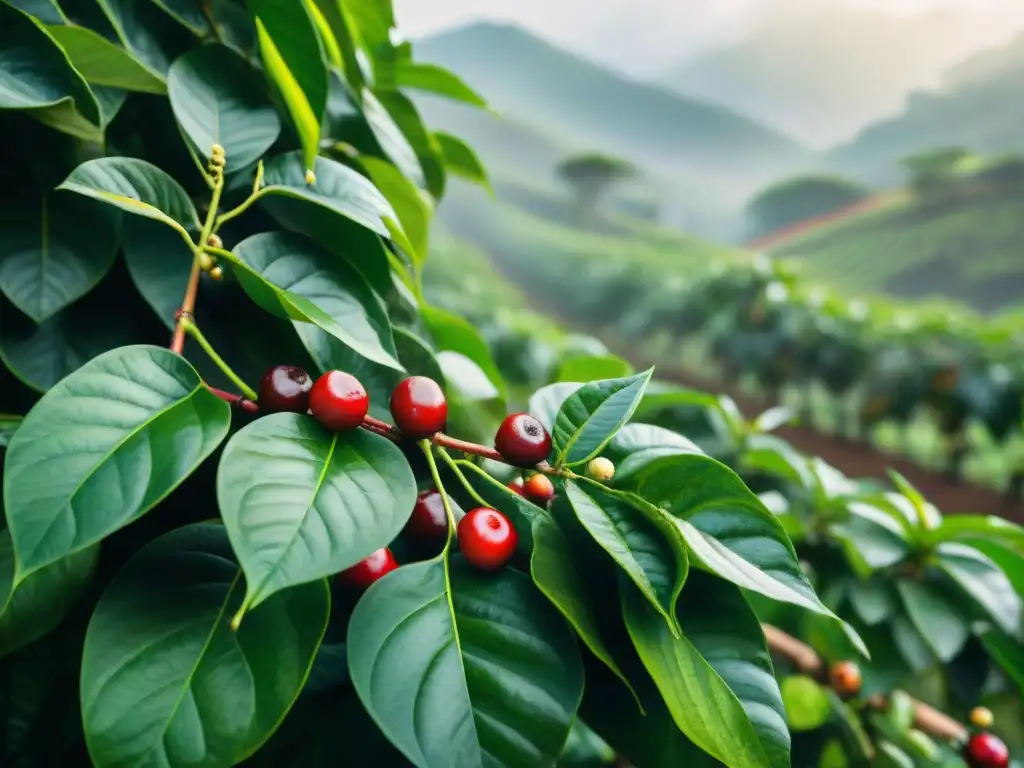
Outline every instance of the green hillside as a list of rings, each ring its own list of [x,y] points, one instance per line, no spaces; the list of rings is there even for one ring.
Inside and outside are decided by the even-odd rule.
[[[1015,197],[977,199],[931,212],[909,201],[814,230],[771,251],[772,257],[796,259],[807,274],[850,295],[882,293],[909,298],[953,298],[969,304],[981,312],[989,313],[1021,304],[1024,294],[1024,199]]]
[[[832,150],[826,158],[827,165],[871,183],[892,184],[900,174],[899,159],[912,153],[939,146],[963,146],[980,153],[999,153],[1024,150],[1024,101],[1020,97],[1020,85],[1024,80],[1024,38],[1017,38],[1012,44],[972,59],[947,73],[946,88],[934,93],[917,93],[909,97],[902,113],[868,126],[851,141]]]
[[[454,30],[416,43],[416,57],[450,67],[486,96],[497,112],[541,128],[544,135],[570,137],[573,144],[620,155],[649,168],[656,168],[685,182],[746,188],[782,172],[805,159],[805,150],[792,139],[728,109],[673,94],[667,88],[640,83],[564,51],[517,27],[483,23]],[[465,114],[448,108],[444,115],[436,105],[424,108],[431,121],[456,131]]]

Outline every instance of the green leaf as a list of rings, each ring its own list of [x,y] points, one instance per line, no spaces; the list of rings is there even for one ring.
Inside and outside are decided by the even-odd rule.
[[[980,634],[980,638],[988,654],[1024,693],[1024,645],[1017,639],[998,629],[991,628]]]
[[[163,323],[172,331],[175,325],[175,313],[180,307],[190,274],[193,257],[192,251],[175,232],[157,222],[140,217],[129,217],[122,222],[122,246],[126,265],[131,278],[142,297],[151,307]]]
[[[237,765],[257,751],[276,729],[296,699],[306,679],[327,624],[330,602],[327,583],[320,581],[278,594],[252,613],[237,633],[231,630],[227,618],[243,599],[243,582],[222,526],[205,522],[178,529],[145,546],[121,570],[100,599],[88,627],[82,659],[81,710],[89,753],[96,768],[134,765],[221,768]]]
[[[400,448],[385,438],[360,430],[331,435],[306,415],[281,413],[264,417],[243,428],[230,439],[223,452],[217,476],[217,496],[225,526],[246,577],[245,610],[255,607],[280,590],[326,577],[350,567],[395,540],[411,514],[417,495],[416,481]]]
[[[433,204],[394,165],[370,156],[362,155],[360,162],[376,186],[385,196],[396,212],[402,233],[408,237],[408,241],[413,250],[409,255],[417,265],[422,265],[426,259],[429,247],[429,229],[433,211]]]
[[[549,432],[554,428],[555,419],[562,405],[568,397],[581,388],[584,384],[577,382],[559,382],[541,387],[529,397],[528,412],[540,421]]]
[[[946,543],[938,545],[934,555],[934,564],[950,576],[965,593],[978,604],[996,626],[1011,634],[1021,632],[1022,606],[1021,597],[1017,594],[1005,573],[988,557],[976,549],[967,545],[955,543]]]
[[[586,384],[568,397],[562,405],[555,419],[552,435],[556,465],[574,466],[588,462],[602,450],[629,419],[638,406],[653,372],[652,368],[632,377],[602,380]]]
[[[427,184],[423,169],[416,152],[384,106],[369,89],[364,88],[362,92],[362,110],[364,118],[384,156],[388,158],[406,178],[419,188],[425,188]]]
[[[771,432],[778,428],[792,421],[796,414],[792,408],[788,406],[777,406],[768,409],[756,417],[753,422],[752,426],[755,431],[759,433],[764,433]]]
[[[4,529],[0,534],[0,658],[36,641],[54,629],[68,612],[93,576],[99,552],[97,547],[90,547],[38,570],[14,589],[15,561],[14,549],[9,529]]]
[[[152,0],[155,4],[197,36],[204,36],[209,33],[210,25],[203,11],[203,0]]]
[[[349,219],[385,237],[391,236],[384,219],[398,220],[398,216],[388,202],[370,180],[353,170],[335,161],[322,157],[317,157],[314,164],[316,180],[313,184],[306,185],[301,155],[294,152],[272,158],[265,163],[264,186],[258,193],[260,197],[278,195],[302,200],[315,204]]]
[[[371,361],[401,370],[396,354],[390,323],[383,303],[357,271],[305,237],[283,232],[269,232],[254,235],[239,243],[228,257],[244,290],[259,306],[282,317],[315,324]]]
[[[8,4],[33,16],[39,21],[45,24],[56,24],[67,23],[67,19],[55,0],[5,0]]]
[[[873,504],[860,501],[852,501],[844,504],[848,515],[844,520],[831,524],[829,530],[842,546],[851,565],[861,578],[865,578],[874,571],[894,565],[910,555],[910,545],[906,537],[906,531],[892,516]]]
[[[997,542],[1013,543],[1020,547],[1024,547],[1024,527],[999,517],[988,515],[961,515],[946,515],[938,528],[926,534],[925,541],[932,544],[946,541],[983,540],[991,540]]]
[[[167,93],[167,84],[163,77],[146,66],[127,51],[90,29],[75,25],[55,25],[47,28],[48,32],[63,48],[72,64],[88,82],[121,89],[162,95]]]
[[[534,518],[532,527],[533,547],[530,562],[530,573],[535,584],[554,606],[560,611],[592,653],[618,677],[640,703],[637,695],[629,681],[620,669],[602,636],[597,617],[591,605],[597,598],[591,593],[584,570],[569,541],[550,517],[539,515]]]
[[[247,0],[247,4],[256,21],[257,35],[266,74],[281,93],[302,145],[302,176],[309,170],[317,171],[314,165],[319,150],[320,128],[326,108],[329,87],[328,70],[323,56],[322,45],[314,23],[305,4],[294,0]]]
[[[797,732],[815,730],[826,723],[831,713],[831,702],[825,690],[812,678],[805,675],[790,675],[782,679],[780,689],[788,724],[791,730]]]
[[[904,579],[896,580],[896,586],[909,618],[926,642],[942,662],[948,663],[960,652],[969,637],[970,631],[967,623],[954,606],[947,601],[944,596],[924,584]]]
[[[16,431],[20,426],[23,420],[22,416],[0,413],[0,447],[6,447]]]
[[[651,504],[663,508],[668,519],[681,533],[693,563],[741,587],[781,602],[790,603],[833,618],[834,614],[821,603],[800,567],[795,551],[780,522],[746,486],[737,475],[720,462],[700,454],[679,454],[651,463],[641,478],[640,492]]]
[[[97,126],[100,121],[99,107],[85,80],[74,68],[62,48],[32,17],[5,3],[0,3],[0,110],[31,110],[34,116],[67,133],[77,117]]]
[[[452,561],[449,574],[443,557],[402,567],[375,583],[357,604],[349,625],[348,650],[352,682],[364,705],[392,743],[418,768],[460,768],[487,764],[523,768],[554,764],[565,742],[583,692],[582,663],[572,635],[560,616],[531,585],[527,577],[510,568],[486,576],[473,570],[459,557]],[[421,727],[424,712],[430,712],[430,728]]]
[[[132,345],[97,356],[48,391],[26,417],[7,450],[4,477],[4,503],[18,563],[13,582],[16,587],[35,571],[91,546],[148,511],[176,488],[220,444],[229,429],[230,407],[203,387],[197,372],[183,358],[164,348]]]
[[[685,591],[677,612],[684,631],[681,637],[673,637],[652,607],[633,589],[624,584],[621,597],[624,621],[637,651],[659,689],[678,727],[696,744],[730,768],[779,768],[789,765],[790,741],[781,697],[759,624],[739,591],[715,579],[700,578]],[[695,602],[692,606],[687,603],[691,594]]]
[[[565,483],[566,496],[581,524],[629,577],[666,621],[674,634],[678,634],[679,626],[673,613],[673,608],[686,580],[689,566],[685,550],[679,548],[674,552],[654,525],[640,510],[618,496],[591,485],[583,486],[571,480]]]
[[[254,70],[239,56],[224,45],[208,44],[194,49],[177,59],[169,70],[167,83],[168,93],[175,117],[185,134],[203,158],[209,159],[214,144],[224,147],[228,170],[244,168],[259,160],[278,138],[281,128],[280,119]]]
[[[483,371],[474,361],[458,352],[446,351],[440,351],[436,357],[437,361],[450,388],[458,392],[463,399],[470,402],[488,401],[502,398],[501,394]]]
[[[446,350],[460,353],[474,362],[487,376],[504,399],[505,391],[503,377],[494,362],[487,344],[473,325],[463,318],[446,310],[431,306],[425,306],[420,309],[421,316],[438,350],[442,351]]]
[[[157,73],[165,76],[175,52],[179,47],[174,34],[174,28],[167,24],[166,16],[152,3],[140,3],[135,0],[97,0],[119,40],[136,57]]]
[[[470,87],[459,77],[447,69],[438,65],[408,61],[398,63],[395,72],[397,84],[402,87],[438,94],[447,98],[482,108],[487,108],[487,101]]]
[[[452,173],[490,189],[491,187],[486,168],[473,149],[459,138],[444,132],[434,132],[432,137],[441,155],[444,166]]]
[[[879,578],[867,581],[856,581],[849,590],[849,599],[856,614],[866,625],[873,626],[879,624],[889,619],[896,608],[896,601],[892,593],[889,581],[883,576]]]
[[[31,208],[9,207],[0,217],[0,288],[10,301],[35,322],[40,323],[89,292],[112,267],[118,250],[118,217],[93,202],[68,194],[40,197]]]
[[[197,213],[186,191],[168,174],[147,161],[128,157],[104,157],[88,161],[75,168],[58,188],[68,190],[115,206],[130,213],[159,221],[173,228],[189,241],[188,229],[198,230],[200,226]]]
[[[679,434],[658,426],[638,423],[626,424],[615,436],[604,453],[617,464],[615,476],[616,483],[620,484],[643,472],[645,468],[654,461],[681,453],[702,453],[701,449],[693,442]]]
[[[446,185],[447,175],[435,141],[425,125],[415,104],[403,92],[396,90],[375,90],[376,100],[386,109],[388,114],[415,152],[416,156],[426,178],[426,189],[437,199],[443,197]]]

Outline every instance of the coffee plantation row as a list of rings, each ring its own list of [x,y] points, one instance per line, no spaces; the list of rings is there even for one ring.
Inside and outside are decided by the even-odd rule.
[[[637,766],[717,765],[739,768],[862,764],[884,754],[896,764],[1006,766],[1006,748],[977,709],[971,733],[944,715],[928,722],[898,684],[962,717],[984,697],[1020,702],[1022,530],[987,516],[946,519],[897,477],[892,488],[847,480],[818,460],[798,455],[768,433],[786,414],[774,410],[747,425],[729,400],[675,387],[606,354],[565,361],[554,378],[514,355],[511,369],[469,320],[431,301],[424,290],[432,212],[450,174],[486,182],[470,147],[424,125],[406,91],[418,88],[479,105],[484,101],[450,72],[416,62],[384,0],[151,1],[0,0],[0,162],[16,183],[0,188],[3,508],[6,526],[0,539],[0,694],[4,766],[316,766],[320,765],[541,766],[622,756]],[[792,658],[766,620],[806,639],[832,666],[819,682],[787,671]],[[956,694],[927,688],[926,669],[957,681]],[[996,710],[996,731],[1016,745],[1013,719]],[[525,389],[515,372],[543,380]]]
[[[616,263],[595,254],[593,259],[550,259],[537,252],[519,255],[499,254],[502,271],[529,287],[539,304],[556,308],[561,316],[625,347],[644,350],[646,358],[661,360],[703,373],[714,367],[725,381],[749,380],[760,392],[797,406],[805,423],[855,439],[871,439],[886,450],[903,452],[958,481],[965,474],[973,481],[992,486],[1019,500],[1024,489],[1024,349],[1018,314],[982,319],[953,304],[910,306],[888,300],[851,301],[804,280],[796,263],[774,262],[763,256],[714,264],[691,279],[640,262]],[[569,279],[581,287],[567,294],[559,288]]]

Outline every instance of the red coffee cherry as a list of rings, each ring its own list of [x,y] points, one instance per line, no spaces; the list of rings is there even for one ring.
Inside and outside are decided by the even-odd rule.
[[[972,736],[963,750],[962,757],[970,768],[1009,768],[1009,751],[1005,743],[992,733],[982,732]]]
[[[484,507],[470,510],[457,525],[457,533],[460,551],[473,566],[488,571],[499,569],[509,561],[515,552],[518,541],[518,534],[506,516],[496,510]]]
[[[315,419],[327,429],[336,432],[347,431],[359,427],[368,411],[369,403],[368,395],[362,384],[353,375],[337,370],[324,373],[314,384],[309,394],[309,407]]]
[[[544,426],[535,418],[525,413],[516,413],[505,418],[498,430],[495,439],[495,447],[506,461],[515,466],[526,467],[533,466],[547,459],[551,450],[552,440]]]
[[[553,483],[547,475],[540,473],[532,475],[526,482],[524,488],[524,494],[526,498],[540,506],[546,506],[555,495],[555,489]]]
[[[442,495],[435,488],[419,493],[410,518],[405,527],[404,532],[410,536],[427,544],[443,542],[448,532],[448,522]]]
[[[422,439],[431,437],[436,433],[444,429],[447,418],[447,402],[441,387],[432,379],[422,376],[414,376],[401,381],[393,391],[390,402],[390,409],[396,425],[403,435],[412,439]]]
[[[338,577],[340,582],[346,586],[356,590],[363,591],[385,575],[399,567],[397,562],[389,548],[386,547],[378,550],[360,562],[339,573]]]
[[[516,477],[508,483],[505,486],[520,496],[525,496],[525,485],[522,477]]]
[[[278,365],[268,369],[261,379],[257,403],[264,412],[288,412],[305,413],[309,407],[310,391],[313,385],[313,380],[307,372],[299,367],[287,365]]]

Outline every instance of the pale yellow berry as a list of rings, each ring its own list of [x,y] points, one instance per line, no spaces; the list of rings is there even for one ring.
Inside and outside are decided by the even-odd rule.
[[[222,239],[215,232],[208,237],[207,244],[208,245],[215,248],[222,249],[223,245]]]
[[[586,471],[588,477],[601,482],[606,482],[612,479],[615,473],[615,466],[612,461],[604,457],[597,457],[588,463]]]
[[[217,265],[212,268],[209,273],[212,279],[220,281],[223,277],[223,271],[221,266]]]
[[[307,185],[312,185],[316,183],[316,177],[312,169],[307,169],[305,175],[305,181]]]
[[[977,728],[982,729],[986,729],[992,726],[994,719],[992,712],[988,708],[979,706],[972,709],[969,715],[970,723]]]
[[[215,267],[215,262],[209,254],[205,252],[200,252],[198,257],[200,269],[205,272],[209,272]]]

